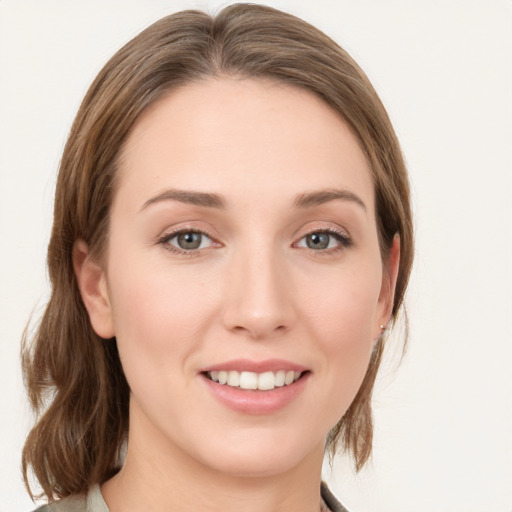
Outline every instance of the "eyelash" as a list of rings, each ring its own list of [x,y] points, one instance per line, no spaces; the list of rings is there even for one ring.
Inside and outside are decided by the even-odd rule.
[[[320,235],[325,234],[334,238],[338,243],[335,247],[319,250],[317,249],[305,248],[316,255],[325,256],[334,254],[346,249],[350,248],[353,244],[353,240],[345,233],[336,229],[327,227],[325,228],[317,229],[307,233],[300,238],[298,242],[294,243],[294,247],[300,242],[308,237],[316,234]]]
[[[314,249],[306,247],[301,247],[312,253],[323,256],[333,254],[353,246],[353,241],[347,234],[332,228],[323,228],[311,231],[302,236],[298,241],[293,244],[294,247],[298,247],[298,244],[307,237],[317,234],[319,235],[326,234],[336,239],[338,243],[336,247],[323,249]],[[184,228],[166,234],[158,239],[158,244],[160,244],[167,250],[175,254],[191,257],[199,254],[201,248],[187,250],[178,248],[168,242],[182,234],[196,234],[209,238],[213,244],[217,241],[208,233],[199,229]]]
[[[214,238],[211,235],[204,231],[196,228],[183,228],[164,235],[158,241],[165,249],[175,254],[186,256],[193,256],[198,255],[202,248],[188,250],[182,249],[168,243],[173,239],[177,237],[182,234],[198,234],[209,239],[214,243],[216,242]]]

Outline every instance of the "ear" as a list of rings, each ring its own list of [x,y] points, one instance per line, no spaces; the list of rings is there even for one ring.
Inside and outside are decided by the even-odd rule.
[[[97,335],[103,338],[112,338],[115,334],[112,312],[107,288],[105,271],[93,260],[87,244],[82,240],[78,240],[74,242],[73,251],[73,264],[81,296],[88,313],[91,324]]]
[[[400,259],[400,238],[398,234],[395,234],[387,259],[383,273],[381,289],[378,302],[378,312],[377,319],[378,323],[375,327],[375,335],[374,339],[378,339],[382,333],[382,326],[386,327],[390,320],[394,303],[394,299]]]

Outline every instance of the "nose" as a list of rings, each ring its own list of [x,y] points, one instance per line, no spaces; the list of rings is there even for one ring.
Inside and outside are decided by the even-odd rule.
[[[229,279],[223,316],[224,325],[228,330],[242,334],[254,339],[262,339],[275,337],[289,330],[295,319],[295,312],[293,304],[293,290],[290,282],[287,278],[286,265],[270,250],[263,250],[256,252],[240,254],[230,262]]]

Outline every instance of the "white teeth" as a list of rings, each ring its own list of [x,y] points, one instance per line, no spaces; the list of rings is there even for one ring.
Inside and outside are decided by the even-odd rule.
[[[280,387],[284,386],[286,373],[284,370],[279,370],[281,371],[276,372],[275,377],[275,385],[276,387]]]
[[[269,371],[269,372],[262,373],[258,375],[258,389],[261,390],[269,390],[274,389],[275,385],[275,377],[274,373]]]
[[[264,391],[291,384],[300,378],[302,372],[290,370],[291,371],[280,370],[276,372],[267,371],[269,372],[258,373],[245,371],[240,372],[236,371],[212,371],[207,373],[210,379],[223,385],[227,385],[233,387],[240,387],[241,389],[254,390],[258,389]]]
[[[234,371],[230,371],[229,373],[228,371],[228,376],[227,383],[229,386],[236,387],[240,385],[241,376],[239,372]]]
[[[258,374],[251,372],[241,372],[240,375],[239,384],[240,388],[250,390],[254,390],[258,388]],[[232,373],[238,373],[237,371]]]

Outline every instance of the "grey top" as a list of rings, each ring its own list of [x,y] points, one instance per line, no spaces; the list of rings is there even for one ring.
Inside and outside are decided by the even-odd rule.
[[[38,508],[33,512],[110,512],[102,496],[99,485],[95,485],[90,490],[87,495],[78,495],[70,496],[61,500]],[[335,512],[349,512],[337,500],[323,481],[321,486],[322,506],[322,510],[325,503],[328,511]]]
[[[88,495],[76,495],[70,496],[56,502],[47,505],[43,505],[33,512],[110,512],[102,496],[99,485],[97,484],[89,490]]]

